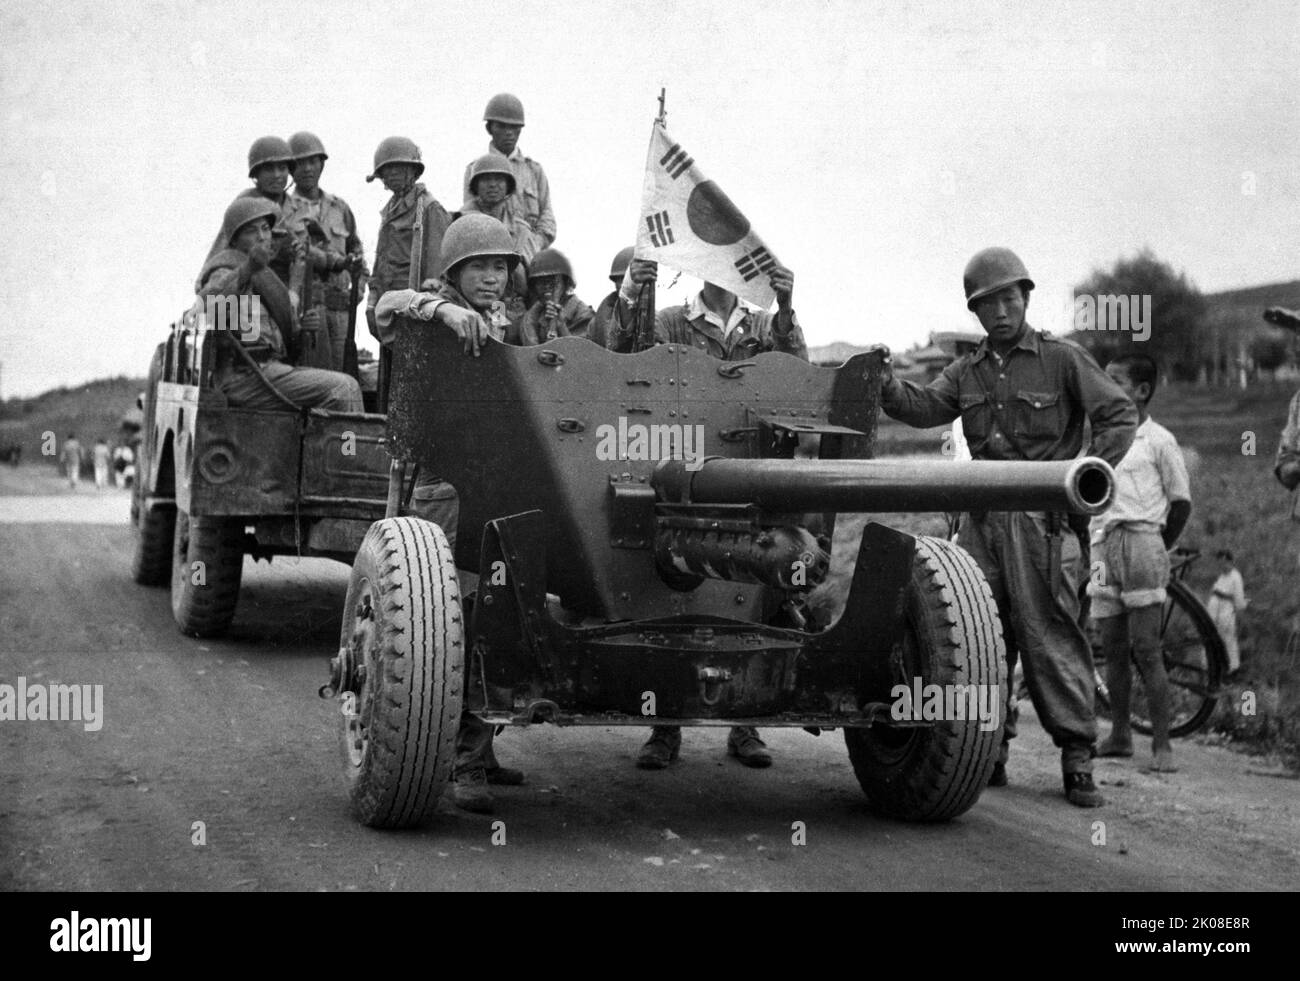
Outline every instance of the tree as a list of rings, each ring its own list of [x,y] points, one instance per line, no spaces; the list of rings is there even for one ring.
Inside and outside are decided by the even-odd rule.
[[[1207,359],[1214,357],[1212,331],[1207,319],[1208,304],[1203,295],[1183,272],[1176,272],[1171,265],[1158,259],[1148,247],[1129,258],[1120,257],[1110,270],[1096,269],[1074,289],[1077,330],[1070,337],[1083,345],[1103,364],[1123,352],[1145,353],[1154,358],[1168,377],[1183,380],[1196,379]],[[1106,298],[1126,297],[1133,308],[1126,322],[1115,314],[1115,305]],[[1148,330],[1138,331],[1138,312],[1149,308]],[[1099,312],[1091,321],[1087,318],[1090,297],[1091,309]],[[1109,307],[1111,317],[1104,315]]]

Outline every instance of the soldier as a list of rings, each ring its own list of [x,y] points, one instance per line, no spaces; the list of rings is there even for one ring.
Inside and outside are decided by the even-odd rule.
[[[508,161],[515,179],[515,188],[511,193],[514,212],[522,218],[536,235],[536,251],[549,246],[556,239],[556,223],[551,204],[549,184],[541,164],[523,155],[516,143],[524,124],[524,113],[521,101],[512,94],[502,93],[490,98],[484,113],[485,127],[491,138],[488,152],[504,156]],[[474,210],[469,206],[473,196],[471,186],[475,162],[467,166],[464,181],[464,211]]]
[[[288,144],[293,155],[294,187],[285,210],[285,222],[296,235],[307,236],[306,223],[311,220],[323,233],[320,261],[320,288],[316,293],[323,301],[326,330],[321,334],[329,349],[329,368],[356,376],[356,350],[354,338],[349,336],[352,277],[364,275],[363,247],[356,230],[355,219],[348,205],[339,197],[323,190],[318,182],[328,156],[320,139],[312,133],[303,131],[291,136]]]
[[[239,313],[237,330],[219,330],[218,337],[234,333],[243,351],[223,350],[215,383],[232,405],[265,408],[285,408],[285,399],[297,406],[313,406],[341,412],[361,412],[363,407],[360,387],[352,376],[322,369],[292,367],[286,361],[285,337],[300,329],[320,329],[319,311],[308,311],[299,326],[287,287],[268,266],[273,255],[272,227],[280,218],[280,209],[266,197],[237,197],[225,211],[222,234],[225,247],[208,260],[200,275],[199,306],[209,297],[227,298]]]
[[[504,341],[511,326],[502,298],[514,267],[520,261],[506,227],[487,215],[469,214],[454,223],[443,238],[438,268],[441,283],[435,291],[397,290],[388,292],[377,307],[376,318],[380,331],[389,334],[394,315],[441,323],[455,331],[464,342],[464,350],[476,356],[489,337]],[[521,771],[499,765],[493,750],[493,727],[467,712],[460,721],[452,796],[459,807],[478,813],[492,813],[493,801],[488,785],[520,785],[525,777]],[[454,488],[440,477],[419,478],[413,492],[412,511],[421,518],[441,526],[454,552],[460,504]]]
[[[1133,441],[1138,421],[1136,406],[1083,349],[1031,328],[1024,316],[1033,282],[1018,257],[1006,248],[988,248],[976,254],[965,269],[964,284],[968,308],[976,314],[988,336],[975,351],[956,360],[925,388],[893,377],[886,348],[876,347],[886,356],[881,408],[891,417],[917,427],[933,427],[960,418],[974,460],[1065,460],[1077,457],[1082,447],[1085,415],[1092,423],[1092,451],[1116,467]],[[1060,751],[1067,800],[1084,808],[1105,803],[1091,776],[1097,725],[1094,712],[1095,675],[1089,643],[1077,620],[1082,569],[1080,545],[1058,513],[975,512],[964,517],[961,542],[983,571],[999,608],[1008,655],[1007,679],[1013,677],[1017,656],[1023,656],[1026,683],[1038,716]],[[989,785],[1005,786],[1008,742],[1016,733],[1009,699],[1001,752]]]
[[[254,181],[254,187],[245,189],[237,196],[241,198],[259,198],[272,202],[283,216],[289,206],[288,181],[293,169],[293,153],[287,142],[276,136],[263,136],[254,141],[248,152],[248,177]],[[270,265],[283,282],[288,283],[290,266],[293,258],[287,238],[282,240]],[[216,235],[205,261],[209,260],[220,251],[229,247],[223,228]],[[278,217],[275,225],[279,231],[285,229]],[[196,293],[202,284],[196,283]]]
[[[468,188],[470,196],[462,206],[462,213],[483,213],[498,219],[509,230],[517,252],[526,265],[531,263],[535,255],[546,248],[547,243],[543,236],[535,232],[523,215],[514,196],[517,184],[510,162],[501,154],[493,152],[480,157],[471,164]]]
[[[390,343],[392,338],[381,334],[375,318],[377,304],[385,292],[410,288],[422,288],[433,280],[443,236],[451,221],[451,216],[418,179],[425,169],[418,146],[409,138],[394,136],[384,139],[375,151],[373,173],[366,178],[367,183],[379,178],[392,196],[381,212],[381,222],[375,254],[374,269],[369,282],[366,317],[371,333],[382,343]]]
[[[656,343],[680,344],[698,348],[721,360],[742,361],[764,351],[783,351],[807,361],[807,348],[792,305],[793,272],[779,265],[770,272],[769,281],[777,296],[777,315],[746,306],[731,292],[706,281],[701,291],[684,305],[657,312],[654,331]],[[637,766],[644,769],[663,769],[678,757],[681,740],[680,726],[655,726],[637,758]],[[754,727],[732,727],[727,744],[727,751],[749,767],[771,766],[772,756]],[[620,298],[630,308],[636,304],[632,287],[657,279],[657,263],[633,259]],[[631,319],[611,330],[608,347],[616,352],[631,352],[635,339],[635,325]]]
[[[612,333],[615,329],[623,328],[630,321],[631,309],[620,295],[620,289],[634,253],[634,246],[628,246],[617,253],[611,266],[609,277],[614,286],[614,290],[604,298],[596,310],[588,337],[598,344],[608,347]]]
[[[658,311],[655,322],[655,342],[690,345],[722,360],[741,361],[767,351],[782,351],[807,361],[807,347],[791,304],[793,272],[777,265],[768,276],[777,297],[778,309],[775,315],[742,304],[734,294],[717,285],[705,282],[701,291],[684,305]],[[657,279],[657,263],[634,259],[620,298],[630,306],[635,305],[635,295],[631,287]],[[631,352],[635,339],[634,325],[629,321],[610,333],[609,348],[618,352]]]
[[[574,292],[576,285],[570,263],[562,253],[555,249],[547,249],[537,254],[528,272],[529,297],[532,303],[518,328],[516,343],[527,345],[540,344],[556,336],[588,337],[594,314],[590,307],[579,299]]]

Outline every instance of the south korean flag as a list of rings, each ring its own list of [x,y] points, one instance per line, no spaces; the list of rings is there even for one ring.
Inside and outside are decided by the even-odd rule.
[[[758,308],[769,309],[776,296],[768,281],[768,274],[779,261],[752,230],[749,222],[716,183],[705,178],[692,155],[657,122],[652,127],[644,180],[641,214],[634,256],[656,261],[729,290]]]

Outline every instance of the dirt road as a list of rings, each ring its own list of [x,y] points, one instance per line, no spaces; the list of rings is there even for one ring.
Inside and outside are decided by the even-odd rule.
[[[1176,889],[1293,889],[1300,878],[1300,789],[1295,781],[1257,774],[1249,757],[1184,740],[1176,746],[1182,772],[1162,776],[1141,772],[1140,761],[1099,761],[1098,777],[1109,804],[1093,812],[1072,808],[1062,799],[1055,753],[1026,702],[1006,788],[986,791],[972,811],[946,826],[909,826],[875,818],[866,811],[839,733],[767,730],[776,763],[769,771],[749,771],[724,755],[725,729],[687,729],[681,760],[665,772],[645,773],[633,767],[643,730],[538,727],[509,731],[498,740],[498,755],[529,774],[524,787],[499,789],[496,816],[469,816],[445,802],[435,823],[417,832],[379,833],[359,827],[349,815],[339,767],[336,706],[317,697],[337,635],[348,569],[322,560],[246,562],[244,588],[232,634],[218,641],[188,639],[175,631],[166,590],[141,588],[130,582],[126,493],[82,486],[75,496],[35,467],[0,472],[0,680],[7,684],[103,684],[102,727],[93,732],[76,722],[0,721],[0,889],[144,890],[409,889]],[[792,843],[801,821],[807,844]]]

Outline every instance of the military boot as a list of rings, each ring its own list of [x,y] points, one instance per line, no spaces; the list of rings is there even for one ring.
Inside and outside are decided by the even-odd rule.
[[[453,788],[453,799],[457,806],[472,813],[489,814],[493,813],[494,801],[491,793],[488,788],[488,780],[486,772],[482,766],[460,772],[454,777]]]

